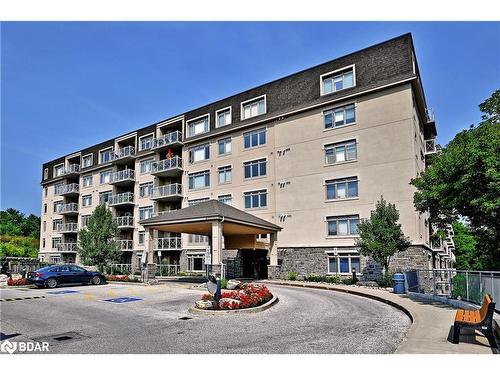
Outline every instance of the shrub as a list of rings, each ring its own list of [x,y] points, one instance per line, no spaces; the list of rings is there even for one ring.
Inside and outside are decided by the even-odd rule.
[[[348,285],[352,285],[353,283],[353,279],[351,278],[344,278],[346,279],[342,279],[342,284]]]
[[[391,287],[392,285],[392,280],[394,273],[390,272],[386,272],[385,275],[383,275],[381,279],[377,280],[377,284],[381,287],[385,288],[386,287]]]
[[[11,278],[7,279],[7,285],[10,286],[19,286],[30,285],[30,282],[25,278],[20,278],[14,279]]]
[[[128,275],[106,275],[106,280],[111,281],[133,281],[129,279]]]
[[[328,283],[337,284],[342,282],[342,279],[338,276],[323,276],[312,274],[307,277],[306,276],[306,281],[317,282],[324,282]]]
[[[227,280],[224,278],[222,278],[221,281],[221,289],[226,289],[227,287]]]
[[[297,280],[297,273],[293,271],[289,271],[291,272],[288,272],[288,280],[294,281]]]

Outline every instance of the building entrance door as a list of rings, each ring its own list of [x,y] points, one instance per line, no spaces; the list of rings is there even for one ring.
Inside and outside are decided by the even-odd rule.
[[[265,279],[268,277],[267,270],[267,250],[250,250],[243,250],[242,253],[243,277],[248,278],[261,279]]]

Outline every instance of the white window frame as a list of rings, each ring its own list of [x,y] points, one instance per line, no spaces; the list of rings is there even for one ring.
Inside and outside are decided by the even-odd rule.
[[[187,259],[187,271],[190,272],[205,272],[205,254],[200,252],[201,253],[189,253],[186,255]],[[194,265],[193,259],[195,258],[198,259],[202,258],[202,269],[200,270],[194,270],[192,266]]]
[[[228,164],[230,165],[225,165],[217,167],[217,182],[219,185],[228,184],[232,183],[233,172],[233,168],[232,164]],[[219,176],[222,169],[224,169],[224,173],[226,174],[227,170],[228,167],[230,169],[231,177],[230,181],[220,182]]]
[[[110,163],[112,161],[110,156],[110,160],[104,162],[102,159],[102,153],[109,151],[113,152],[113,148],[112,146],[110,147],[99,150],[98,154],[99,156],[99,164],[103,164]]]
[[[82,176],[82,186],[83,188],[88,187],[94,186],[93,185],[93,175],[91,174],[87,175]],[[86,185],[85,183],[86,179],[88,179],[90,176],[90,184]]]
[[[155,133],[153,132],[151,133],[150,133],[143,135],[138,138],[138,143],[139,151],[150,150],[151,150],[153,144],[153,140],[155,137]],[[142,142],[141,142],[143,138],[149,138],[147,137],[152,137],[151,139],[151,143],[150,147],[146,148],[143,148],[142,146]]]
[[[81,215],[81,224],[82,228],[86,227],[88,224],[89,218],[90,220],[91,215]]]
[[[113,170],[111,169],[106,169],[108,170],[101,171],[99,174],[99,181],[100,185],[110,184],[112,176],[113,172]],[[109,181],[107,182],[102,182],[102,177],[101,177],[103,173],[109,173]]]
[[[218,201],[229,205],[232,206],[233,202],[233,198],[232,194],[220,194],[222,195],[218,195],[217,198]],[[230,201],[230,204],[227,203],[221,200],[222,197],[229,197]]]
[[[359,253],[352,251],[348,252],[339,252],[335,253],[327,252],[328,261],[327,266],[327,274],[336,275],[352,275],[352,258],[359,258],[359,272],[355,273],[358,275],[362,275],[361,262],[361,256]],[[349,270],[348,272],[340,272],[340,258],[348,258]],[[333,273],[330,269],[330,258],[336,258],[337,271]]]
[[[210,197],[201,197],[203,198],[188,199],[188,207],[194,206],[194,205],[205,202],[206,201],[210,200]]]
[[[199,163],[204,162],[210,160],[210,156],[211,152],[210,148],[211,148],[210,142],[206,142],[208,143],[204,143],[193,146],[188,149],[188,160],[190,164]],[[199,150],[203,148],[203,156],[204,158],[200,160],[195,160],[195,151]],[[208,158],[205,158],[205,157],[207,153],[206,149],[208,148]]]
[[[346,163],[357,162],[359,157],[359,153],[358,140],[357,138],[351,138],[353,139],[344,140],[332,143],[323,144],[323,147],[325,166],[331,166],[338,165]],[[354,143],[356,147],[356,158],[342,161],[336,161],[332,163],[329,163],[328,160],[326,152],[327,152],[327,149],[338,147],[338,146],[343,145],[352,144],[350,143]],[[347,156],[347,148],[345,151],[345,155]]]
[[[55,178],[60,177],[64,175],[64,163],[60,163],[62,164],[55,165],[53,168],[53,177]],[[59,167],[61,167],[61,165],[63,169],[62,170],[62,174],[58,175],[57,174],[56,172]]]
[[[263,115],[267,113],[267,96],[268,95],[264,94],[244,101],[240,103],[240,119],[241,121]],[[254,115],[247,117],[244,116],[244,106],[248,104],[248,103],[260,101],[262,99],[264,99],[264,111],[265,112]]]
[[[209,169],[202,169],[204,170],[188,173],[188,190],[192,191],[210,188],[211,186],[211,170]],[[195,175],[199,175],[202,174],[206,175],[208,172],[209,180],[209,184],[202,187],[194,187],[194,181],[193,184],[193,188],[190,188],[190,180],[191,176]]]
[[[357,121],[357,102],[353,102],[348,104],[340,105],[326,109],[322,111],[323,123],[323,131],[328,131],[349,126],[356,125]],[[344,114],[344,124],[339,125],[335,125],[335,112],[342,109]],[[350,123],[346,123],[346,108],[351,106],[354,108],[354,121]],[[328,112],[332,112],[332,127],[327,128],[325,123],[326,113]]]
[[[268,174],[268,158],[266,157],[262,157],[258,158],[256,158],[249,160],[242,161],[243,175],[244,180],[248,180],[262,178],[267,176]],[[258,170],[259,175],[255,176],[246,177],[245,174],[245,164],[248,163],[252,164],[256,162],[260,164]],[[266,166],[266,174],[262,175],[260,173],[260,165],[261,162],[265,162]]]
[[[210,113],[208,113],[203,115],[190,119],[186,121],[186,130],[185,128],[186,138],[188,138],[198,136],[202,134],[206,134],[206,133],[210,132]],[[204,118],[208,119],[207,120],[207,127],[208,129],[200,133],[191,135],[189,131],[190,125],[194,122],[199,122],[199,120]]]
[[[152,168],[151,164],[155,161],[155,158],[153,157],[149,157],[151,158],[146,158],[139,161],[139,171],[141,175],[148,174],[146,173],[151,173]],[[149,170],[142,171],[142,166],[144,162],[148,162],[150,166],[149,165]]]
[[[349,176],[347,177],[343,177],[327,178],[323,179],[323,184],[325,188],[325,201],[329,202],[332,201],[337,201],[348,200],[359,199],[359,176]],[[334,184],[336,185],[343,182],[347,183],[346,193],[346,197],[340,198],[328,198],[327,185]],[[348,183],[353,181],[357,181],[357,195],[351,197],[347,196],[349,187],[348,188]],[[335,191],[337,191],[337,187],[335,185]]]
[[[217,155],[219,156],[223,156],[232,154],[232,144],[233,144],[231,136],[227,136],[219,139],[217,139]],[[227,152],[222,153],[222,154],[220,153],[219,142],[224,141],[228,141],[226,140],[229,140],[231,150]],[[226,148],[227,142],[225,142],[224,148],[226,152]]]
[[[152,181],[148,182],[147,182],[139,184],[139,196],[140,198],[144,198],[151,197],[153,194],[154,186],[154,182]],[[141,189],[145,188],[144,191],[150,193],[142,195]]]
[[[215,126],[216,128],[231,125],[232,121],[232,106],[229,106],[218,110],[216,110],[215,115]],[[222,125],[219,122],[219,113],[223,112],[227,112],[228,108],[229,110],[229,122]]]
[[[44,180],[48,179],[48,173],[49,169],[48,168],[44,168]]]
[[[247,190],[242,192],[243,202],[243,206],[245,210],[258,210],[267,209],[269,206],[269,192],[267,188],[262,188],[264,189],[257,189]],[[245,205],[245,194],[250,193],[254,193],[256,192],[265,192],[266,194],[266,206],[251,207],[247,208]],[[259,199],[259,205],[260,203],[260,197]]]
[[[346,238],[359,237],[359,231],[358,229],[358,233],[352,234],[351,231],[351,226],[350,219],[354,219],[357,215],[358,225],[361,221],[361,218],[359,214],[340,214],[338,215],[331,215],[325,216],[325,222],[327,231],[326,232],[327,238]],[[337,235],[329,234],[329,218],[334,218],[337,222],[342,219],[349,220],[347,225],[348,233],[346,234],[338,234],[338,224],[337,227]]]
[[[323,96],[333,94],[342,91],[346,90],[344,89],[352,88],[356,87],[356,73],[355,64],[353,64],[334,70],[320,75],[320,96]],[[353,75],[353,85],[349,87],[343,88],[340,90],[332,90],[331,92],[325,93],[324,90],[324,86],[323,82],[326,76],[328,78],[335,75],[338,73],[352,69]]]
[[[87,168],[92,166],[93,164],[93,153],[89,153],[91,154],[87,154],[82,157],[82,168]],[[84,160],[88,158],[89,156],[90,158],[90,165],[86,166],[85,165]]]
[[[139,220],[144,220],[153,217],[154,213],[154,209],[153,205],[151,205],[147,206],[139,207]],[[150,216],[148,217],[141,218],[141,209],[142,211],[146,210],[150,211]]]
[[[243,150],[249,150],[264,146],[267,144],[268,140],[267,127],[260,127],[260,128],[253,130],[247,131],[243,133],[242,134],[243,146]],[[254,133],[261,133],[259,132],[264,131],[265,135],[265,143],[261,144],[262,143],[257,144],[256,146],[252,146],[251,143],[251,139],[250,142],[250,146],[249,147],[245,147],[245,137],[246,135],[250,135]],[[258,136],[258,137],[259,143],[260,141],[260,136]]]
[[[82,207],[87,207],[92,206],[92,194],[87,194],[89,195],[83,195],[82,198]],[[86,200],[86,198],[89,198],[89,204],[85,204]]]
[[[145,245],[145,231],[138,231],[138,245],[143,246]],[[142,236],[142,240],[141,242],[141,238]]]

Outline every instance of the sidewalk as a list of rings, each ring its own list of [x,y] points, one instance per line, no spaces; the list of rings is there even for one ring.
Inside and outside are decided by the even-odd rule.
[[[384,289],[354,286],[307,282],[278,280],[266,280],[265,283],[272,284],[325,289],[334,291],[354,294],[378,300],[396,306],[411,316],[413,322],[405,338],[395,352],[401,354],[487,354],[498,353],[496,349],[491,349],[485,337],[472,331],[462,330],[459,344],[454,344],[449,341],[452,335],[452,328],[456,310],[450,306],[419,299],[413,296],[394,294]]]

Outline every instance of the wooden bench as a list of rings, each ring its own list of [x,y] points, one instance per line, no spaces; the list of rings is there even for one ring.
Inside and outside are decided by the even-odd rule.
[[[493,328],[493,317],[495,304],[487,293],[483,298],[483,303],[480,310],[465,310],[461,309],[457,310],[454,323],[453,336],[453,343],[458,344],[459,342],[460,331],[462,327],[467,327],[479,330],[487,337],[489,343],[492,348],[498,348],[494,335]]]

